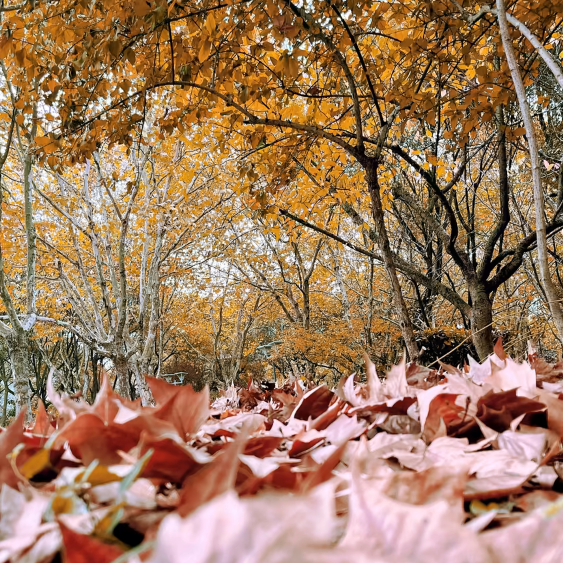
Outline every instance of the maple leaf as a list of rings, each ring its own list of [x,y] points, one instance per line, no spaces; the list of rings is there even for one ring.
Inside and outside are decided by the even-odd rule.
[[[17,417],[8,428],[0,432],[0,485],[6,485],[13,488],[17,487],[20,480],[14,472],[10,456],[13,450],[24,441],[24,429],[23,424],[25,417],[25,410],[22,410]]]
[[[221,450],[213,460],[198,471],[187,477],[182,484],[178,512],[183,518],[195,510],[201,505],[221,495],[234,488],[236,480],[239,461],[239,457],[248,441],[248,427],[244,427],[233,442]]]
[[[85,563],[91,561],[92,554],[95,554],[96,560],[102,563],[110,563],[119,557],[123,552],[115,546],[104,543],[99,540],[89,536],[77,533],[72,530],[59,521],[59,526],[61,531],[63,544],[63,561],[67,563]]]
[[[234,493],[225,493],[204,505],[184,519],[174,514],[165,518],[160,528],[154,553],[150,561],[154,563],[183,561],[187,552],[194,561],[201,562],[215,560],[235,561],[242,560],[251,554],[264,562],[291,560],[310,549],[325,547],[332,543],[336,527],[332,486],[328,485],[306,496],[295,497],[291,500],[278,495],[266,495],[260,498],[238,499]],[[221,536],[221,543],[215,540]]]
[[[195,392],[191,386],[187,385],[176,389],[178,390],[174,395],[169,397],[167,401],[158,408],[154,415],[155,418],[172,423],[179,433],[182,438],[196,433],[209,416],[209,391],[207,387],[200,393]]]

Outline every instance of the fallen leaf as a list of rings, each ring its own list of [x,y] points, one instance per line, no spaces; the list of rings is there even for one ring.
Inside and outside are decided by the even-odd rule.
[[[294,418],[302,420],[315,419],[325,413],[330,404],[333,399],[334,395],[328,388],[326,385],[321,385],[305,393],[295,409],[292,415]]]
[[[110,563],[122,555],[123,551],[115,546],[103,542],[90,536],[76,533],[59,521],[59,526],[61,531],[63,544],[63,563],[91,563],[94,554],[97,563]]]
[[[248,439],[248,430],[244,429],[235,440],[217,454],[215,458],[196,472],[189,476],[183,481],[179,501],[178,512],[183,518],[205,503],[233,489],[235,484],[239,462],[239,456],[245,447]]]
[[[11,461],[8,457],[17,446],[24,441],[24,429],[23,424],[25,416],[25,409],[23,409],[15,420],[7,429],[0,431],[0,488],[3,484],[15,488],[20,481],[14,472]]]

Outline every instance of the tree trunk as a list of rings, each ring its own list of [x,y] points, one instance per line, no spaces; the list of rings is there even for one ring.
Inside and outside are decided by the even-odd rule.
[[[484,361],[493,351],[494,346],[492,324],[493,326],[492,302],[486,289],[478,284],[469,284],[469,290],[472,302],[471,312],[470,316],[471,324],[472,340],[480,360]]]
[[[155,402],[145,376],[148,372],[150,360],[147,360],[139,362],[135,361],[134,366],[136,385],[143,406],[154,406]]]
[[[306,331],[310,329],[310,284],[309,279],[305,279],[303,283],[303,327]]]
[[[370,258],[370,269],[368,287],[368,309],[366,317],[366,342],[367,346],[371,348],[373,344],[372,333],[373,312],[374,296],[373,287],[374,275],[375,267],[373,258]]]
[[[372,204],[372,212],[378,236],[378,240],[384,260],[384,264],[392,286],[394,304],[399,317],[399,322],[409,357],[411,361],[416,361],[419,356],[419,349],[415,338],[414,331],[403,295],[394,262],[384,219],[384,213],[380,194],[380,190],[378,176],[378,162],[375,161],[366,166],[366,176]]]
[[[544,193],[542,183],[538,148],[534,125],[524,85],[518,65],[507,21],[504,0],[496,0],[499,26],[503,45],[507,61],[510,69],[526,132],[529,148],[533,186],[537,243],[538,262],[542,283],[557,330],[559,340],[563,343],[563,311],[558,294],[553,283],[549,269],[547,246]]]
[[[4,385],[4,391],[2,411],[2,419],[1,426],[5,428],[6,427],[7,415],[8,398],[9,390],[9,385],[8,380],[6,377],[3,381]]]
[[[341,296],[343,318],[347,325],[352,328],[350,309],[351,309],[346,287],[344,281],[342,274],[338,252],[338,248],[334,249],[331,245],[328,245],[329,250],[333,260],[333,264],[334,272]]]
[[[14,383],[16,414],[18,414],[22,409],[27,408],[26,420],[31,417],[29,381],[35,376],[30,362],[29,353],[29,342],[28,335],[23,331],[19,331],[15,334],[7,339],[10,353],[10,358]]]
[[[24,165],[24,201],[25,223],[27,242],[27,261],[26,284],[27,310],[27,315],[33,315],[35,312],[36,294],[35,296],[36,286],[36,275],[35,271],[36,261],[36,233],[33,214],[32,160],[32,156],[29,151],[25,156]]]
[[[131,399],[131,396],[129,380],[129,366],[127,360],[124,356],[118,356],[114,361],[114,365],[117,379],[115,387],[117,393],[121,396],[127,399]]]

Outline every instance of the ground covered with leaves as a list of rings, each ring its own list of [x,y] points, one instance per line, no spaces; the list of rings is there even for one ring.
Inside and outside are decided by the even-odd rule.
[[[197,393],[190,387],[176,387],[156,378],[149,381],[157,407],[144,407],[118,397],[106,382],[93,405],[58,395],[51,387],[48,393],[60,416],[53,420],[41,405],[32,428],[24,429],[22,415],[0,435],[0,562],[96,561],[102,563],[130,561],[171,562],[423,562],[450,561],[460,563],[560,562],[563,558],[563,470],[561,440],[563,436],[563,364],[547,364],[532,353],[526,363],[513,362],[497,344],[496,353],[481,365],[472,361],[462,370],[445,365],[438,371],[401,363],[381,380],[367,358],[367,381],[361,384],[352,374],[331,391],[325,384],[307,390],[298,381],[270,391],[250,385],[247,389],[229,389],[210,405],[208,391]]]

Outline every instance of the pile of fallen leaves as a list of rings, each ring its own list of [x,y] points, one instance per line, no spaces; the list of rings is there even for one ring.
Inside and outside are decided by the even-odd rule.
[[[323,385],[308,389],[297,382],[272,390],[230,388],[210,406],[208,392],[170,385],[160,379],[149,379],[156,406],[147,408],[121,398],[105,383],[93,406],[59,395],[49,386],[49,397],[60,415],[52,420],[41,404],[33,428],[23,429],[23,414],[0,437],[0,561],[43,562],[53,561],[84,562],[261,562],[453,562],[460,563],[561,562],[563,558],[563,455],[563,365],[548,365],[532,353],[526,363],[514,363],[497,344],[496,353],[481,365],[473,361],[462,370],[445,365],[438,371],[401,363],[381,381],[367,357],[367,383],[357,383],[353,375],[342,380],[335,391]]]

